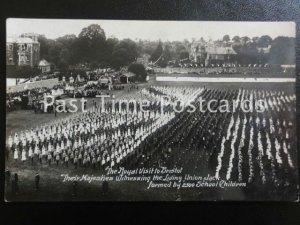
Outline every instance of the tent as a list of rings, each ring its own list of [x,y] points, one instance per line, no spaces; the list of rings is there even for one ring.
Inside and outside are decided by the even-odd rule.
[[[123,83],[128,83],[130,78],[135,76],[135,74],[131,72],[127,72],[125,73],[120,76],[120,82]]]

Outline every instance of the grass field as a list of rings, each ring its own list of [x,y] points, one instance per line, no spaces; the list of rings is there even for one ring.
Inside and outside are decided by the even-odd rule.
[[[9,186],[5,188],[7,201],[67,201],[80,200],[89,201],[114,200],[121,201],[134,200],[132,201],[147,200],[151,201],[160,200],[176,200],[179,194],[182,200],[197,200],[201,199],[208,200],[223,199],[240,200],[247,199],[242,190],[235,189],[234,191],[224,189],[223,191],[211,190],[206,190],[205,198],[201,197],[200,191],[179,191],[172,189],[152,189],[148,190],[146,184],[131,182],[109,182],[110,191],[107,196],[102,195],[102,182],[82,183],[78,183],[77,196],[72,196],[72,182],[63,183],[61,174],[77,175],[81,176],[83,174],[99,175],[103,172],[96,170],[79,168],[75,170],[71,164],[68,168],[64,165],[54,165],[48,166],[45,161],[42,165],[36,162],[32,166],[30,161],[23,163],[14,161],[10,155],[10,159],[6,162],[6,166],[12,173],[17,172],[19,176],[19,186],[20,190],[18,195],[14,197],[11,196]],[[68,113],[58,113],[57,117],[52,114],[34,114],[34,112],[29,110],[21,110],[12,112],[6,114],[6,138],[11,133],[40,126],[60,118],[68,116]],[[141,86],[155,85],[182,86],[205,86],[209,88],[224,89],[234,89],[238,88],[257,89],[280,91],[284,91],[290,93],[295,93],[295,85],[292,83],[254,83],[212,83],[172,82],[157,82],[150,78],[149,83],[140,85]],[[40,191],[34,190],[34,176],[38,170],[41,177],[40,184]],[[116,98],[121,97],[129,91],[125,90],[115,92]],[[92,99],[100,103],[100,99],[93,98],[88,100],[88,107],[92,106]]]

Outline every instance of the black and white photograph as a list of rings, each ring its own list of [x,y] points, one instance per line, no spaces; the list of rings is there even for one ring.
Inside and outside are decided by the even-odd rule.
[[[296,121],[296,26],[295,22],[214,21],[117,20],[7,18],[6,23],[6,93],[5,202],[92,201],[281,201],[297,202],[299,198]]]

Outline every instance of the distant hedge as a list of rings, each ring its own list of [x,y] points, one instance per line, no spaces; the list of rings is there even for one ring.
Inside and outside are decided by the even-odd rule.
[[[6,68],[6,77],[9,78],[28,78],[37,76],[41,74],[41,71],[37,68],[33,68],[29,66],[17,66],[7,65]]]

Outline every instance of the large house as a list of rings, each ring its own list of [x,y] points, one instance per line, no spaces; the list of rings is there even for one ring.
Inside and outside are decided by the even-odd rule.
[[[190,56],[192,60],[196,62],[204,65],[207,66],[211,64],[236,63],[236,56],[237,54],[232,47],[228,47],[218,46],[208,43],[202,42],[196,42],[192,44]]]
[[[8,37],[6,41],[6,65],[28,66],[32,67],[37,66],[40,60],[40,44],[37,39],[38,35],[37,34],[27,33],[28,34],[23,34],[18,37],[12,38],[14,37]]]

